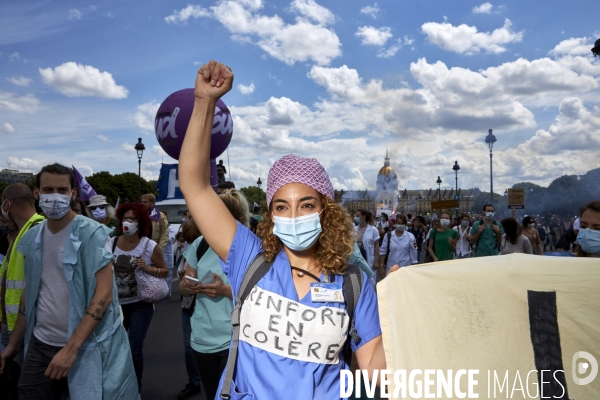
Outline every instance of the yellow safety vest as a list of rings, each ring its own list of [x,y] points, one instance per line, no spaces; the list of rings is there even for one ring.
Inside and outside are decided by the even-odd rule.
[[[30,218],[20,230],[17,236],[12,242],[8,252],[0,268],[0,279],[3,278],[7,267],[6,278],[6,289],[4,302],[6,311],[6,317],[9,333],[13,330],[16,323],[21,296],[25,288],[25,279],[24,256],[16,250],[21,237],[27,232],[32,225],[37,224],[43,221],[44,217],[36,213]],[[3,311],[0,307],[0,318],[1,320]]]

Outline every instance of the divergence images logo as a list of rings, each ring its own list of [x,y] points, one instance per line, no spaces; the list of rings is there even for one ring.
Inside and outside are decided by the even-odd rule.
[[[596,377],[598,373],[598,363],[594,356],[584,351],[579,351],[573,355],[572,362],[572,375],[574,383],[578,385],[586,385],[592,382]],[[589,370],[589,375],[584,378],[577,377],[588,373]],[[585,359],[586,361],[577,361],[580,359]]]

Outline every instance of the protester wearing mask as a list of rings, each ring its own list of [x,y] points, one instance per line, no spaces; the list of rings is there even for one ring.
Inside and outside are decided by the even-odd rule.
[[[104,225],[108,227],[111,231],[110,237],[114,237],[119,233],[117,228],[118,224],[117,220],[110,217],[108,213],[109,204],[106,200],[106,197],[102,195],[95,195],[90,198],[90,202],[87,208],[93,219]]]
[[[578,257],[600,257],[600,201],[594,201],[583,207],[580,211],[580,223],[579,232],[577,237],[577,241],[579,245],[578,252]]]
[[[112,269],[112,259],[108,242],[109,229],[91,219],[77,215],[71,210],[71,203],[75,198],[75,178],[71,169],[59,164],[43,166],[37,175],[34,194],[47,219],[24,234],[16,250],[25,257],[26,283],[23,302],[19,306],[19,316],[9,344],[2,354],[1,369],[24,339],[26,352],[18,386],[20,399],[59,399],[69,395],[73,399],[94,399],[135,398],[137,391],[126,333],[121,325]]]
[[[386,368],[376,297],[372,285],[364,283],[357,298],[352,326],[348,327],[347,311],[342,286],[346,276],[354,276],[356,269],[347,264],[355,241],[354,229],[346,211],[334,201],[334,191],[327,172],[315,159],[288,155],[276,161],[270,169],[267,181],[267,209],[257,231],[258,237],[233,217],[210,185],[210,139],[217,99],[232,88],[233,74],[229,68],[212,61],[200,69],[196,78],[195,103],[179,160],[179,182],[187,204],[206,241],[221,260],[221,268],[231,282],[232,297],[236,298],[246,272],[257,255],[263,253],[267,269],[256,284],[248,285],[253,290],[243,305],[234,331],[239,333],[239,343],[232,341],[230,354],[235,354],[232,346],[237,346],[237,357],[228,359],[227,373],[222,376],[218,391],[222,398],[270,399],[291,397],[299,399],[325,399],[340,398],[340,372],[349,368],[349,359],[340,351],[354,327],[361,341],[349,341],[360,366],[371,378],[376,370]],[[305,338],[293,333],[304,314],[306,319],[302,323]],[[331,291],[326,299],[321,297],[320,287],[329,287]],[[367,281],[366,274],[360,273],[363,282]],[[374,241],[379,240],[377,230],[372,227],[376,235]],[[321,314],[328,316],[322,324]],[[336,325],[328,322],[330,315]]]
[[[475,257],[498,255],[498,254],[503,232],[499,223],[494,220],[495,212],[494,206],[488,204],[483,206],[482,218],[473,224],[470,233],[470,243],[476,245]]]
[[[422,259],[424,254],[424,248],[423,244],[427,233],[427,229],[424,217],[420,216],[416,216],[413,220],[413,226],[408,228],[408,232],[412,233],[415,238],[417,245],[419,263],[423,261]]]
[[[141,196],[141,203],[147,211],[152,223],[148,234],[150,239],[151,239],[157,243],[163,252],[168,244],[169,240],[169,223],[166,214],[162,213],[155,207],[156,202],[156,198],[153,194],[149,193]]]
[[[392,266],[396,265],[400,267],[406,267],[414,264],[418,264],[418,248],[414,235],[407,230],[407,216],[400,214],[396,214],[396,224],[392,227],[394,230],[389,232],[384,236],[379,253],[379,270],[382,279]]]
[[[456,248],[455,257],[457,259],[467,258],[471,258],[472,255],[471,244],[469,240],[469,229],[470,220],[469,215],[463,214],[460,221],[460,225],[458,225],[453,228],[458,234],[459,238],[456,244]]]
[[[158,277],[165,278],[168,273],[161,248],[152,240],[147,237],[152,222],[144,206],[138,203],[124,203],[119,206],[116,213],[120,235],[111,239],[111,244],[113,251],[114,272],[118,294],[118,301],[121,306],[123,315],[123,325],[128,332],[130,347],[137,380],[138,389],[141,393],[144,357],[143,352],[143,344],[154,313],[153,304],[141,301],[138,297],[138,290],[135,270],[139,268],[148,274]]]
[[[219,380],[227,362],[231,337],[231,314],[233,307],[230,281],[222,269],[217,255],[209,246],[199,260],[197,259],[198,247],[206,244],[202,237],[198,237],[190,246],[184,255],[187,263],[186,270],[186,275],[193,278],[203,278],[208,272],[214,276],[214,283],[210,284],[193,283],[187,279],[182,279],[179,285],[181,293],[185,296],[195,295],[195,306],[192,317],[191,326],[191,343],[193,358],[208,399],[215,398],[219,384]],[[243,194],[235,189],[229,189],[218,195],[233,217],[247,228],[249,227],[250,214],[248,204]]]
[[[523,220],[523,228],[521,233],[526,237],[527,237],[532,247],[533,254],[538,255],[543,255],[544,251],[541,239],[536,226],[537,225],[535,219],[531,216],[526,216]]]
[[[355,228],[357,235],[357,243],[361,252],[367,263],[374,271],[377,271],[378,264],[379,242],[380,237],[377,228],[375,228],[375,221],[372,213],[365,210],[360,210],[355,213],[354,221],[356,225]]]
[[[431,230],[429,240],[429,252],[434,262],[441,261],[452,260],[456,249],[456,244],[458,237],[458,233],[450,228],[450,215],[447,213],[442,213],[439,222],[439,228],[433,229]]]
[[[44,218],[36,213],[34,196],[30,188],[22,183],[15,183],[6,187],[2,194],[1,213],[5,222],[4,226],[12,238],[5,257],[0,268],[0,318],[2,325],[2,346],[7,346],[15,328],[18,315],[18,309],[25,284],[25,263],[23,255],[17,251],[18,245],[24,234],[32,227],[42,222]],[[24,353],[21,348],[16,354],[15,361],[22,366]]]
[[[498,255],[503,255],[516,253],[533,254],[531,244],[528,238],[519,232],[519,224],[515,218],[510,217],[502,220],[501,222],[504,232],[507,232],[502,236],[501,245],[501,249]]]

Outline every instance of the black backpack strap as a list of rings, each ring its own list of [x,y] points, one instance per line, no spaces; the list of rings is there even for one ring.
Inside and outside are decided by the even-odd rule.
[[[203,256],[208,250],[210,248],[208,244],[204,238],[202,238],[196,250],[196,260],[198,263]]]
[[[113,238],[112,253],[114,254],[117,244],[118,238],[119,238],[118,236]]]
[[[230,393],[234,370],[236,361],[239,342],[240,322],[240,314],[243,303],[254,287],[269,270],[273,263],[267,263],[263,253],[259,253],[251,263],[244,275],[235,300],[235,305],[231,314],[232,332],[232,344],[230,349],[226,367],[224,381],[220,395],[221,399],[231,399]]]
[[[349,336],[344,345],[342,352],[345,362],[349,365],[351,361],[352,353],[351,342],[357,345],[362,341],[355,328],[354,314],[363,285],[363,277],[361,269],[354,265],[348,265],[346,271],[343,276],[344,281],[343,286],[346,311],[349,317],[348,334]]]
[[[391,237],[392,233],[390,230],[387,234],[388,238],[387,243],[387,248],[385,257],[384,261],[385,265],[386,268],[387,266],[390,251]]]

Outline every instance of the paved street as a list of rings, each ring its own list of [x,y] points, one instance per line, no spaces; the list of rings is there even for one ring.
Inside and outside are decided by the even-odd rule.
[[[173,292],[172,297],[155,305],[155,312],[144,345],[144,353],[145,359],[142,391],[141,396],[142,400],[165,400],[176,399],[179,392],[184,387],[188,380],[185,367],[181,321],[180,296],[178,289],[179,280],[174,277],[173,286]],[[194,400],[206,400],[204,395],[190,397]]]

